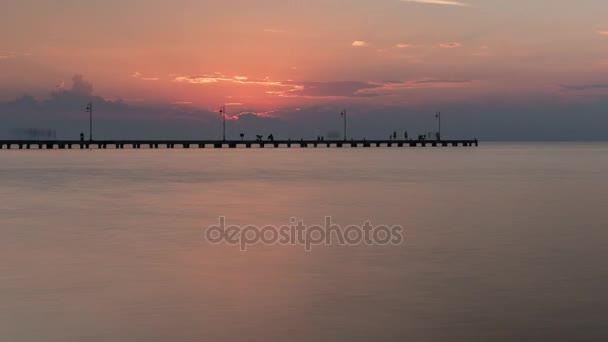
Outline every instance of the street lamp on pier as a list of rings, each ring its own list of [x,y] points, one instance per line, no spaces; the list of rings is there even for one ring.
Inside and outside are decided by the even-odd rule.
[[[86,108],[86,110],[90,115],[90,130],[89,139],[92,143],[93,139],[93,126],[92,122],[93,110],[93,103],[91,102],[89,102]]]
[[[441,138],[441,112],[437,112],[435,116],[438,120],[438,134],[437,138],[440,142]]]
[[[221,107],[219,112],[222,116],[223,122],[223,141],[226,141],[226,109],[225,105]]]
[[[345,108],[341,113],[340,115],[344,120],[344,141],[347,141],[347,112]]]

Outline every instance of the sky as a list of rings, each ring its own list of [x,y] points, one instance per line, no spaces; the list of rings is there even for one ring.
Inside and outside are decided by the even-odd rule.
[[[230,136],[274,133],[275,137],[336,137],[342,134],[340,112],[347,108],[351,137],[383,138],[395,131],[412,135],[436,131],[435,112],[443,112],[445,137],[499,140],[608,140],[608,3],[604,0],[317,0],[298,1],[278,0],[167,1],[155,0],[59,0],[53,1],[5,0],[0,15],[0,137],[13,137],[20,128],[55,129],[59,137],[74,137],[89,129],[85,103],[94,101],[97,138],[136,138],[154,137],[221,138],[219,107],[226,104]]]

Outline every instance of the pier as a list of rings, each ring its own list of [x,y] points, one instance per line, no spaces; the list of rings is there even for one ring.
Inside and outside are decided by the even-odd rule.
[[[335,140],[255,140],[250,141],[244,140],[129,140],[97,140],[91,141],[69,140],[0,140],[0,149],[36,149],[40,150],[69,149],[174,149],[178,148],[185,149],[196,148],[203,149],[208,148],[221,149],[226,148],[230,149],[241,148],[295,148],[345,148],[416,147],[475,147],[479,146],[478,140],[368,140],[364,140],[343,141]]]

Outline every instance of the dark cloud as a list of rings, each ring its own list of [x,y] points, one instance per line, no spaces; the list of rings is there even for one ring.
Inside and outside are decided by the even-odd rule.
[[[347,81],[342,82],[303,82],[297,83],[293,82],[287,83],[296,86],[301,86],[302,88],[294,91],[290,94],[298,96],[319,97],[347,97],[368,96],[359,94],[360,91],[367,89],[373,89],[378,87],[378,85],[369,82]]]
[[[571,91],[582,91],[589,90],[604,89],[608,89],[608,84],[585,84],[581,85],[562,85],[560,86],[562,90]]]
[[[84,80],[83,76],[81,75],[75,75],[72,79],[73,85],[72,83],[71,92],[72,92],[76,94],[85,95],[91,95],[93,92],[93,87],[91,83]]]
[[[459,80],[443,79],[426,79],[422,80],[419,80],[412,83],[419,84],[459,84],[470,83],[474,81],[472,80],[467,80],[463,79]]]
[[[228,138],[237,139],[242,132],[248,138],[254,138],[258,134],[266,136],[272,133],[277,138],[313,138],[320,135],[328,136],[342,131],[343,122],[339,114],[342,108],[349,108],[349,132],[355,138],[387,138],[390,133],[397,131],[400,137],[406,129],[410,135],[423,134],[436,130],[437,122],[434,116],[437,108],[441,108],[445,138],[478,138],[485,140],[608,140],[608,118],[605,114],[608,107],[608,98],[594,98],[583,103],[577,102],[566,104],[549,98],[521,100],[488,99],[480,100],[475,103],[454,103],[438,101],[431,109],[427,107],[380,107],[365,103],[354,107],[350,98],[363,89],[373,89],[378,85],[364,82],[306,82],[303,93],[309,96],[338,96],[331,104],[279,110],[271,112],[261,112],[253,108],[242,108],[237,120],[228,120],[227,125]],[[47,99],[41,100],[25,95],[8,102],[0,102],[0,138],[12,138],[12,132],[29,128],[50,129],[57,131],[57,138],[77,139],[81,131],[88,135],[88,115],[84,109],[90,100],[95,104],[95,137],[99,139],[125,138],[130,139],[220,139],[222,132],[222,121],[217,113],[184,106],[166,105],[127,104],[121,101],[108,101],[92,93],[93,85],[82,78],[75,78],[74,87],[54,91]],[[468,82],[465,80],[445,80],[435,79],[418,81],[426,83]],[[575,90],[605,88],[601,83],[590,86],[575,86]]]

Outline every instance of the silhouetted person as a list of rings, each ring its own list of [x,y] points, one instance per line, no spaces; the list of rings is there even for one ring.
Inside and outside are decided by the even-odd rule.
[[[263,137],[262,135],[256,135],[257,141],[262,141]]]
[[[273,134],[271,134],[268,136],[268,140],[272,142],[274,142],[274,138]]]
[[[80,137],[80,141],[83,142],[85,137],[84,138],[84,133],[81,132]]]
[[[240,137],[242,142],[244,140],[244,136],[246,136],[242,133],[241,132]]]
[[[404,133],[404,140],[408,140],[408,133],[406,130]]]
[[[393,139],[396,140],[397,138],[397,133],[395,130],[393,134]]]

